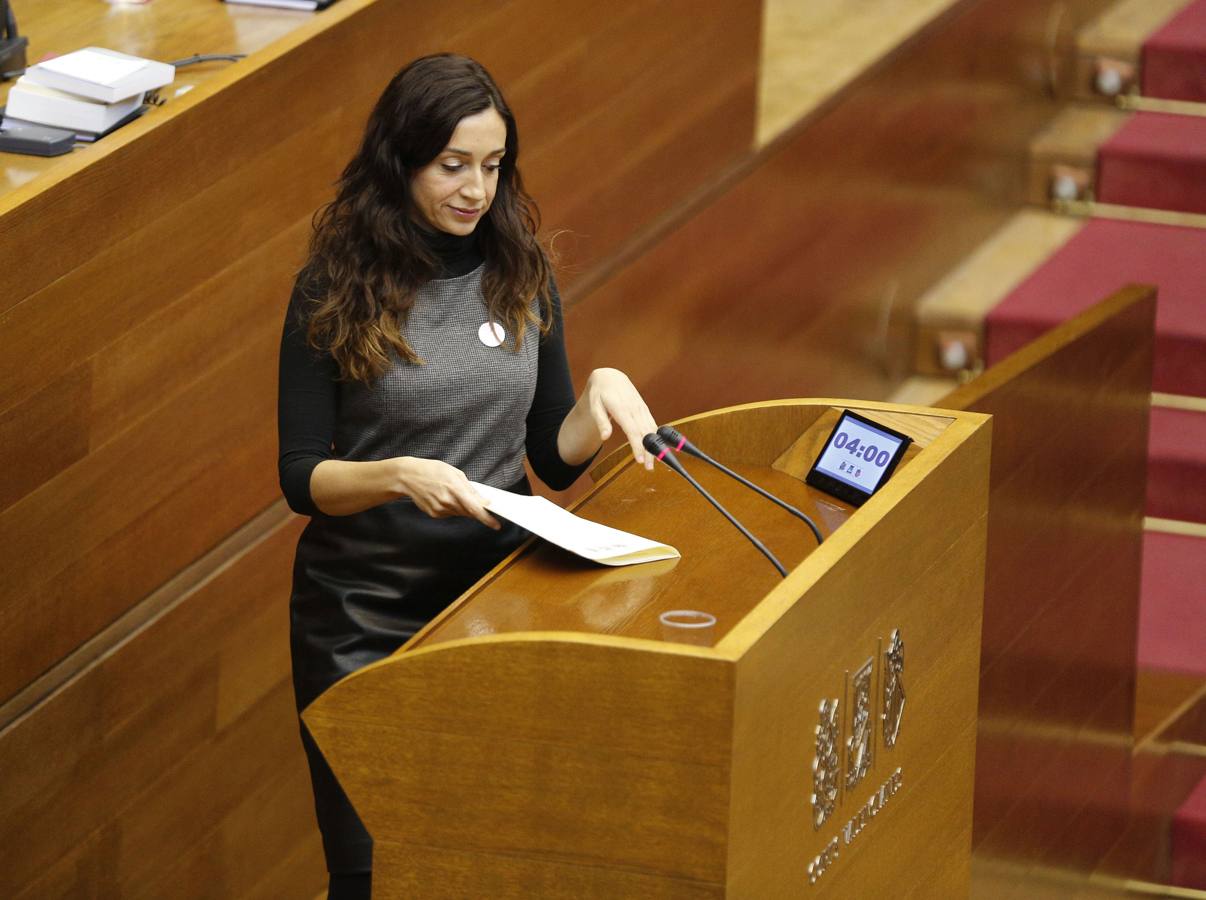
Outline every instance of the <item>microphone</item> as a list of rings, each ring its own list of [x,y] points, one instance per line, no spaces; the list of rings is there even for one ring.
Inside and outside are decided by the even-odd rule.
[[[26,67],[26,50],[29,39],[19,34],[15,15],[8,0],[0,0],[0,82],[21,75]]]
[[[712,458],[692,444],[689,440],[673,427],[668,425],[664,425],[658,428],[657,434],[676,452],[685,452],[708,463],[803,521],[809,527],[819,544],[823,542],[823,538],[819,530],[810,517]]]
[[[684,478],[758,549],[774,566],[783,578],[787,576],[787,571],[774,555],[742,525],[686,471],[664,439],[652,432],[643,438],[643,446],[658,459]]]

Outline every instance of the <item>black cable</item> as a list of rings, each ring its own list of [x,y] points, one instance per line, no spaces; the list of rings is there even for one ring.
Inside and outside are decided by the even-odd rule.
[[[787,571],[775,556],[692,477],[674,455],[667,445],[664,453],[649,443],[650,439],[661,440],[655,433],[645,437],[646,449],[654,453],[657,458],[684,478],[761,552],[774,566],[783,578],[787,577]]]
[[[817,526],[807,515],[717,461],[689,442],[676,430],[669,426],[662,426],[658,432],[672,447],[674,443],[682,442],[682,450],[710,464],[803,521],[811,530],[819,544],[823,542],[823,538]]]
[[[811,518],[799,510],[795,508],[703,453],[699,451],[700,458],[714,466],[774,503],[803,521],[811,530],[819,544],[823,542],[823,538],[819,530]]]
[[[742,525],[684,469],[678,472],[691,483],[709,502],[739,530],[743,533],[758,550],[762,552],[778,571],[782,577],[787,578],[787,571],[766,546],[755,537]]]
[[[246,54],[197,54],[192,56],[173,61],[169,64],[177,69],[196,64],[205,62],[218,61],[227,61],[234,62],[246,58]]]

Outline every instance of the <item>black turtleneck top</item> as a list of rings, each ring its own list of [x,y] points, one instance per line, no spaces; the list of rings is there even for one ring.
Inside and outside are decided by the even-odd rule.
[[[446,279],[466,275],[484,262],[478,246],[476,233],[462,236],[436,231],[424,231],[423,236],[427,246],[437,257],[440,267],[439,278]]]
[[[404,455],[440,459],[462,469],[472,479],[507,489],[521,479],[524,452],[537,475],[554,489],[569,487],[587,465],[567,466],[556,449],[557,432],[575,400],[564,344],[561,306],[555,284],[551,285],[554,323],[544,337],[531,327],[517,354],[508,339],[503,347],[490,349],[477,334],[485,318],[480,285],[484,262],[475,237],[432,232],[427,244],[440,261],[440,276],[421,288],[405,325],[408,340],[426,363],[415,367],[398,360],[379,384],[368,387],[340,381],[335,360],[310,348],[305,339],[306,295],[299,280],[291,297],[281,343],[278,415],[280,484],[290,507],[303,515],[320,515],[309,492],[312,471],[323,459],[378,459]]]

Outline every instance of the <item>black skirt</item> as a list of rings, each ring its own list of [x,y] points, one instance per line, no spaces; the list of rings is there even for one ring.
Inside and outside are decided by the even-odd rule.
[[[431,519],[408,501],[398,501],[344,517],[315,516],[300,536],[295,560],[290,608],[293,681],[298,713],[338,680],[362,667],[390,655],[530,535],[525,530],[502,519],[503,530],[496,532],[467,517]],[[302,739],[309,765],[328,869],[332,872],[370,872],[372,840],[303,724]],[[525,478],[509,490],[525,494],[531,491]]]

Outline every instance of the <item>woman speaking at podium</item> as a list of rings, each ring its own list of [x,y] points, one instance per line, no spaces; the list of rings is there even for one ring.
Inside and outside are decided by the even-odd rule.
[[[395,75],[371,113],[360,148],[342,174],[335,199],[320,212],[286,315],[280,358],[279,419],[281,487],[292,509],[312,517],[297,545],[290,610],[293,678],[299,712],[341,677],[390,654],[527,537],[519,527],[492,518],[470,481],[528,494],[524,454],[538,476],[556,490],[569,486],[617,425],[628,439],[639,462],[651,467],[640,440],[657,426],[628,377],[613,369],[595,370],[575,400],[564,347],[561,309],[548,258],[537,239],[537,212],[519,177],[516,121],[485,68],[465,57],[441,55],[418,59]],[[371,839],[302,726],[334,899],[370,896]]]

